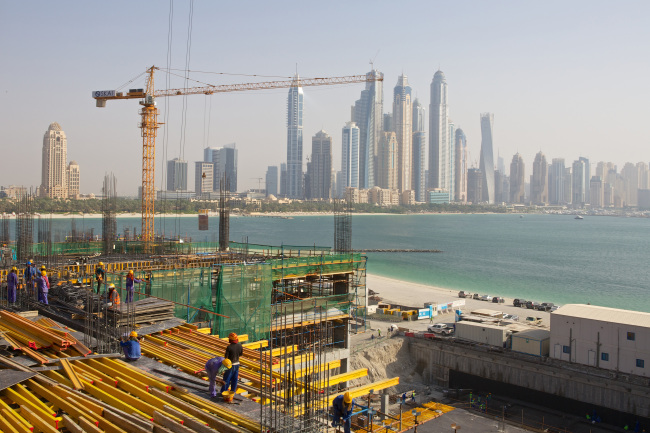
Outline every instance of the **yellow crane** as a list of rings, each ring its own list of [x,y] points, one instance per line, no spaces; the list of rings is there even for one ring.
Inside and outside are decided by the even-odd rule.
[[[163,97],[200,94],[209,95],[219,93],[254,90],[262,90],[286,88],[299,86],[304,87],[330,85],[337,85],[378,81],[383,81],[383,75],[375,73],[340,77],[318,78],[296,78],[289,80],[234,84],[218,85],[162,90],[154,90],[154,71],[161,69],[153,66],[147,69],[146,89],[131,89],[127,92],[120,92],[115,90],[93,91],[92,96],[96,101],[96,107],[105,107],[107,101],[125,99],[139,99],[142,106],[140,127],[143,139],[142,150],[142,237],[146,251],[150,251],[154,236],[154,207],[155,191],[154,187],[155,161],[155,141],[157,130],[160,124],[157,119],[158,113],[156,106],[156,98]]]

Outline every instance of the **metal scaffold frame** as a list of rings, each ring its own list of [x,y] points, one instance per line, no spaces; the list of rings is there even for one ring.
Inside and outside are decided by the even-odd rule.
[[[111,173],[106,175],[105,175],[103,183],[102,212],[102,251],[104,255],[110,255],[114,253],[115,244],[117,239],[116,201],[117,197],[116,186],[116,177]]]
[[[228,177],[224,174],[220,182],[219,214],[219,251],[223,252],[228,251],[229,245],[229,232],[230,210],[230,182]]]

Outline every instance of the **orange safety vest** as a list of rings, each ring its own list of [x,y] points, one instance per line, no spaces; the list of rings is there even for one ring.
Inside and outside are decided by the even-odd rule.
[[[120,304],[120,297],[117,290],[115,290],[115,289],[111,291],[109,297],[109,302],[112,302],[112,307],[119,306]]]

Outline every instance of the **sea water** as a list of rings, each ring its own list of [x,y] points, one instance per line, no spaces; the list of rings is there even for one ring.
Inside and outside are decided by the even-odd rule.
[[[583,303],[650,312],[650,219],[615,217],[586,217],[580,221],[569,215],[467,214],[423,214],[419,215],[353,215],[353,249],[439,249],[442,253],[368,253],[368,272],[387,277],[436,286],[498,296],[514,297],[541,302],[568,303]],[[296,216],[290,219],[263,217],[231,217],[230,240],[272,245],[306,245],[331,246],[333,242],[333,216]],[[193,241],[216,241],[218,236],[218,217],[210,218],[210,231],[198,231],[198,217],[180,217],[156,217],[156,231],[192,237]],[[79,216],[74,218],[77,230],[95,228],[95,234],[101,234],[101,219],[83,218]],[[140,228],[139,218],[118,218],[118,234],[126,227]],[[69,219],[54,219],[52,230],[69,231],[71,224]]]

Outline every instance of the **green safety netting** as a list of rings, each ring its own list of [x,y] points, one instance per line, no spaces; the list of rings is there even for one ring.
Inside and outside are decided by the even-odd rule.
[[[267,263],[258,264],[222,265],[217,287],[216,306],[216,312],[229,317],[218,317],[216,333],[223,337],[232,332],[239,334],[248,334],[250,342],[267,338],[270,330],[270,312],[272,285],[271,272],[271,265]]]
[[[285,245],[277,246],[259,244],[232,242],[231,240],[230,245],[230,249],[236,251],[258,252],[265,255],[276,255],[278,256],[287,254],[292,255],[299,255],[303,254],[307,255],[322,254],[329,254],[331,251],[331,247],[317,246],[316,245],[308,246]]]
[[[148,283],[139,285],[136,290],[156,297],[176,302],[175,309],[175,316],[190,322],[194,321],[197,316],[208,321],[212,318],[210,314],[199,312],[193,308],[188,308],[187,305],[205,310],[212,311],[212,268],[207,267],[187,268],[168,270],[151,271],[151,278]]]
[[[331,255],[326,255],[288,258],[271,260],[273,271],[273,280],[275,281],[287,278],[300,278],[309,275],[324,275],[338,273],[354,272],[355,264],[361,262],[361,254],[333,254]]]

